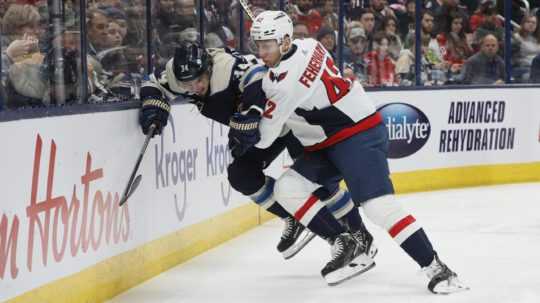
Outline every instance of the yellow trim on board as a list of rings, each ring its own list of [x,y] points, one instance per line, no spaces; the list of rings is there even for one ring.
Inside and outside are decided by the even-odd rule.
[[[391,175],[395,188],[397,194],[404,193],[445,189],[498,184],[526,182],[536,182],[540,181],[540,162],[532,162],[530,163],[504,164],[492,165],[485,165],[462,167],[438,169],[426,170],[402,173],[395,173]]]
[[[102,302],[115,296],[137,285],[226,241],[239,235],[271,218],[265,211],[261,211],[254,203],[249,203],[212,218],[185,228],[108,259],[70,276],[55,281],[30,291],[7,301],[11,303],[57,303]]]
[[[236,236],[274,217],[254,204],[249,203],[212,218],[185,228],[121,254],[110,258],[80,272],[45,285],[7,301],[11,303],[55,303],[102,302],[127,290]],[[479,166],[438,169],[391,174],[397,193],[434,190],[450,188],[508,183],[540,181],[540,162],[529,163]]]

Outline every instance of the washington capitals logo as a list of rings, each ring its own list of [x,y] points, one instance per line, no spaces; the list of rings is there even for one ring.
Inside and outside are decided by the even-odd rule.
[[[279,82],[285,78],[288,72],[284,72],[276,76],[272,71],[270,71],[269,76],[272,81],[274,81]]]

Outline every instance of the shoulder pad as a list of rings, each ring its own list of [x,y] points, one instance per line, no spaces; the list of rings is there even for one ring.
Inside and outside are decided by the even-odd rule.
[[[213,62],[212,71],[210,82],[211,93],[219,92],[225,90],[229,86],[231,78],[236,61],[235,57],[230,54],[226,53],[223,49],[212,49],[212,52],[209,51],[212,57]]]

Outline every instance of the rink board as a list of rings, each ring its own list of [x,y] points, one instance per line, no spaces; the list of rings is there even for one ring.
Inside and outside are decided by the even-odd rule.
[[[271,218],[229,187],[226,176],[226,166],[231,159],[226,151],[227,129],[205,119],[191,106],[176,105],[163,137],[152,139],[141,167],[143,179],[140,187],[123,209],[115,206],[122,191],[143,140],[137,125],[137,110],[5,122],[0,124],[0,137],[4,138],[0,158],[0,185],[0,301],[25,302],[98,302],[111,297],[155,275]],[[398,148],[403,149],[401,157],[389,160],[397,192],[420,191],[454,187],[540,180],[540,105],[529,97],[539,94],[539,89],[498,89],[490,90],[384,92],[371,93],[379,105],[394,103],[405,104],[390,112],[391,121],[405,121],[402,134],[397,124],[392,125]],[[487,129],[506,129],[512,142],[507,142],[498,149],[482,149],[476,137],[469,147],[457,148],[442,135],[457,132],[465,135],[470,128],[474,135]],[[467,123],[458,119],[457,102],[473,102],[497,101],[504,114],[491,121]],[[277,176],[291,162],[286,154],[273,163],[271,174]],[[411,106],[423,113],[410,113]],[[400,120],[400,111],[408,119]],[[418,137],[406,137],[416,132]],[[416,116],[422,121],[409,120]]]

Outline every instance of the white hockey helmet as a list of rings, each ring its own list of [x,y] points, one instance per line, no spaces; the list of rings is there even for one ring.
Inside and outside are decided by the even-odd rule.
[[[287,35],[292,39],[293,37],[293,23],[290,17],[284,11],[268,11],[261,12],[254,20],[250,31],[251,38],[255,41],[266,40],[276,40],[280,46]]]

